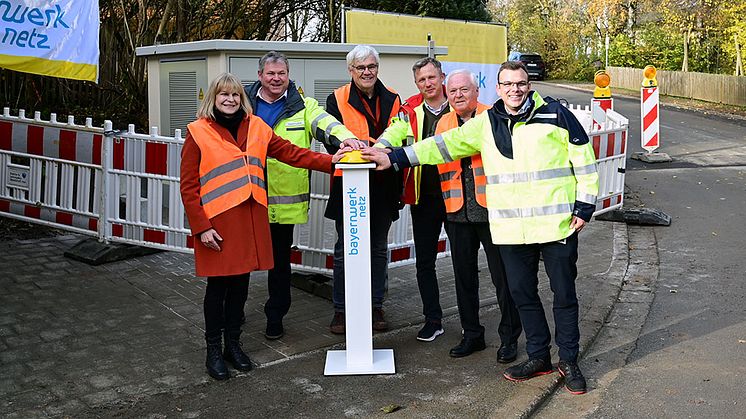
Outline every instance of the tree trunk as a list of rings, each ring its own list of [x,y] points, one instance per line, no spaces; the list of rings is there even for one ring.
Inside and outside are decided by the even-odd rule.
[[[687,72],[688,72],[688,46],[690,38],[691,31],[690,27],[686,32],[684,38],[684,51],[683,55],[682,70],[680,71]]]

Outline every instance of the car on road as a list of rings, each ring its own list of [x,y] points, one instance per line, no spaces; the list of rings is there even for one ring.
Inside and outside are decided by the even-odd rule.
[[[520,61],[524,63],[528,69],[529,77],[539,80],[544,80],[546,77],[546,66],[544,61],[540,54],[534,53],[511,52],[509,59],[515,61]]]

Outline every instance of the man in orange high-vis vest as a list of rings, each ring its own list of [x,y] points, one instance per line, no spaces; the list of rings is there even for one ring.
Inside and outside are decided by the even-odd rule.
[[[379,60],[377,51],[370,46],[358,45],[347,54],[347,67],[353,81],[335,90],[327,99],[326,111],[342,123],[360,140],[367,140],[370,146],[379,137],[395,115],[399,112],[400,100],[397,94],[384,86],[378,78]],[[401,174],[393,170],[378,172],[370,171],[371,230],[370,234],[371,246],[372,328],[377,331],[383,331],[389,329],[382,308],[386,285],[388,269],[388,233],[391,225],[399,216],[402,179]],[[344,237],[343,226],[342,185],[341,176],[334,176],[329,199],[325,213],[326,217],[335,220],[337,239],[334,250],[333,285],[333,300],[335,312],[330,327],[331,332],[337,334],[345,334],[344,303]],[[326,146],[330,154],[337,151],[334,147]]]
[[[497,245],[493,244],[490,233],[485,189],[486,181],[481,156],[477,155],[439,165],[442,192],[447,212],[445,228],[451,245],[451,256],[455,279],[457,302],[463,334],[461,342],[449,351],[452,357],[463,357],[485,348],[484,329],[479,320],[479,284],[478,251],[481,243],[486,255],[492,281],[496,290],[501,319],[498,328],[501,344],[497,352],[497,363],[508,363],[517,358],[517,342],[522,330],[518,311],[511,297],[507,284],[505,270]],[[460,126],[475,115],[491,107],[478,102],[478,85],[474,74],[467,70],[455,70],[449,74],[446,83],[446,92],[452,111],[442,117],[437,125],[436,134]]]

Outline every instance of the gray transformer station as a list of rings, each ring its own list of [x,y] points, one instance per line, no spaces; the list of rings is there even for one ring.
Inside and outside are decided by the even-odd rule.
[[[196,110],[212,79],[222,72],[230,72],[239,77],[245,85],[257,81],[258,59],[271,49],[286,54],[290,63],[290,76],[307,96],[317,99],[324,107],[328,94],[351,80],[346,64],[346,54],[356,45],[352,44],[237,40],[207,40],[201,41],[138,47],[135,54],[147,58],[149,125],[159,127],[161,135],[174,135],[174,129],[181,129],[184,136],[187,124],[195,119]],[[429,55],[428,46],[372,45],[380,54],[381,66],[379,76],[386,86],[398,92],[403,99],[417,92],[413,80],[411,68],[415,61]],[[447,47],[435,47],[433,53],[438,56],[447,54]]]

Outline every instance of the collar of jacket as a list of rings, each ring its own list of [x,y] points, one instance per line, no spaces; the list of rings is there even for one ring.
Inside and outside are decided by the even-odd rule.
[[[305,105],[303,98],[297,88],[294,81],[290,80],[288,86],[286,103],[282,113],[278,119],[278,123],[283,120],[291,116],[304,109]],[[251,85],[244,88],[252,108],[256,109],[257,101],[257,95],[262,82],[256,81]]]
[[[424,96],[420,93],[418,93],[406,99],[406,100],[402,106],[409,107],[407,108],[413,109],[420,105],[424,102]],[[443,94],[447,101],[447,96],[446,89],[445,85],[442,85]]]
[[[539,93],[535,91],[531,91],[526,99],[529,101],[529,107],[525,113],[517,115],[509,114],[505,109],[505,105],[503,99],[498,99],[492,107],[492,111],[499,117],[503,119],[509,119],[515,122],[524,122],[530,120],[537,112],[541,108],[546,105],[547,102],[543,99]]]
[[[374,96],[380,96],[381,115],[387,119],[393,107],[398,95],[392,92],[386,88],[379,78],[374,86]],[[363,100],[358,93],[358,89],[355,85],[352,79],[351,82],[350,96],[348,102],[351,106],[364,115],[366,114],[362,101]]]

